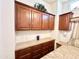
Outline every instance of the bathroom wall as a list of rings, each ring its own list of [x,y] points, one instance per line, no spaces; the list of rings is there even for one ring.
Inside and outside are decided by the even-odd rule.
[[[14,0],[0,0],[0,59],[15,59],[15,31],[14,28],[15,30],[14,24],[15,26],[14,20],[15,16],[14,15]]]
[[[35,3],[40,3],[43,4],[49,13],[52,13],[53,11],[52,8],[51,8],[52,6],[56,6],[53,3],[52,6],[51,5],[50,3],[48,3],[42,0],[15,0],[24,3],[31,6],[33,6],[33,8]],[[56,8],[54,7],[54,8]],[[51,7],[50,7],[51,6]]]
[[[70,7],[70,2],[68,1],[64,2],[62,4],[62,13],[65,13],[70,12],[71,8]]]

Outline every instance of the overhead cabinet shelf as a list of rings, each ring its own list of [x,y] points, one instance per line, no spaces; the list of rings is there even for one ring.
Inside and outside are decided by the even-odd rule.
[[[53,30],[54,29],[54,25],[55,15],[49,13],[43,12],[33,7],[31,7],[22,3],[16,1],[15,4],[16,9],[15,7],[15,9],[16,13],[15,11],[16,17],[16,21],[15,19],[16,23],[16,30]]]

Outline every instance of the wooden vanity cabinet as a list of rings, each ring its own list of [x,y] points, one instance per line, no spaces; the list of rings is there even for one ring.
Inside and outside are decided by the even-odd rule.
[[[49,52],[50,52],[55,49],[54,48],[55,41],[53,40],[54,41],[49,41],[49,50],[48,48]],[[52,47],[53,47],[53,48],[52,49]]]
[[[42,56],[43,56],[50,52],[54,50],[54,40],[52,41],[46,42],[42,44]]]
[[[69,30],[70,21],[72,17],[73,13],[71,12],[67,13],[66,13],[59,16],[59,30],[65,30],[65,31]]]
[[[43,43],[42,48],[42,54],[43,56],[47,54],[49,52],[48,48],[49,50],[49,44],[48,46],[49,42],[45,42],[47,43]]]
[[[41,58],[42,54],[41,55],[42,52],[42,48],[41,50],[42,46],[41,44],[38,45],[32,46],[32,59],[37,59]]]
[[[15,51],[15,56],[16,58],[14,59],[39,59],[48,53],[54,50],[54,40],[52,40],[47,42],[46,42],[38,44],[39,45],[36,45],[26,48],[19,50]]]
[[[29,30],[31,25],[31,9],[20,4],[16,4],[16,16],[15,14],[16,18],[16,21],[15,19],[16,25],[16,30]]]
[[[32,59],[31,50],[31,48],[25,48],[20,50],[19,50],[15,52],[15,59]]]

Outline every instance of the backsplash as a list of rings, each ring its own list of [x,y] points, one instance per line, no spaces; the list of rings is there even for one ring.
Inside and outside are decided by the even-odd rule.
[[[45,31],[16,31],[16,43],[23,42],[27,41],[36,40],[36,36],[38,36],[39,34],[41,40],[43,38],[51,37],[51,32],[53,31],[47,30],[49,31],[45,30],[47,31],[43,30]]]

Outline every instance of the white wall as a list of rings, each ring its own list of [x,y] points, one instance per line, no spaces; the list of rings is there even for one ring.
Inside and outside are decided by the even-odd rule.
[[[62,13],[65,13],[70,12],[71,8],[70,7],[70,2],[68,1],[64,2],[62,4]]]
[[[33,6],[33,8],[35,3],[40,3],[43,4],[49,13],[52,13],[53,10],[51,9],[52,6],[51,6],[52,5],[43,1],[43,0],[15,0],[27,4],[27,5]],[[51,6],[51,7],[50,6]]]
[[[55,27],[54,31],[51,36],[53,35],[56,40],[59,40],[59,35],[58,34],[59,30],[58,32],[59,24],[59,15],[61,12],[62,7],[61,2],[62,1],[58,0],[56,2],[56,10],[55,23]]]
[[[0,59],[15,59],[15,37],[14,24],[14,0],[0,0]]]
[[[49,8],[50,7],[52,9],[50,10],[51,12],[52,13],[56,15],[57,4],[56,1],[48,4],[50,4]]]
[[[75,17],[79,16],[79,1],[75,2],[71,4],[71,9],[74,14],[73,18],[74,17]]]
[[[36,36],[39,35],[41,40],[43,38],[52,37],[50,36],[51,32],[52,31],[17,31],[16,34],[16,41],[17,43],[22,42],[33,40],[36,40]]]
[[[55,33],[53,32],[55,31],[46,30],[38,31],[40,30],[36,31],[28,30],[30,31],[17,31],[16,34],[16,41],[17,43],[22,42],[33,40],[36,40],[36,36],[39,35],[41,37],[39,38],[44,38],[51,37],[51,33]],[[45,4],[45,6],[49,13],[51,13],[55,14],[56,13],[55,9],[57,8],[55,6],[57,5],[55,3],[51,5],[52,4],[47,3],[42,0],[16,0],[18,1],[26,4],[32,6],[34,6],[35,3],[42,3],[44,6]],[[55,37],[53,34],[52,35],[52,37]],[[53,9],[53,7],[54,7],[54,8]]]

